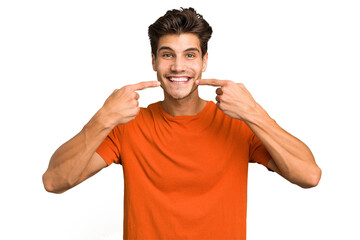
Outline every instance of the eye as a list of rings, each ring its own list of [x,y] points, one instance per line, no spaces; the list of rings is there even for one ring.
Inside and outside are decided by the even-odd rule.
[[[173,55],[169,53],[164,53],[162,56],[165,58],[171,58]]]
[[[194,54],[190,53],[189,53],[185,55],[189,58],[194,58],[196,56]]]

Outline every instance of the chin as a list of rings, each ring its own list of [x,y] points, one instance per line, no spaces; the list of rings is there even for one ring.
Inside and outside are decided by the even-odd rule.
[[[182,100],[192,97],[195,93],[196,89],[197,91],[197,86],[193,88],[189,91],[179,92],[168,91],[164,90],[166,95],[170,98],[174,100]]]

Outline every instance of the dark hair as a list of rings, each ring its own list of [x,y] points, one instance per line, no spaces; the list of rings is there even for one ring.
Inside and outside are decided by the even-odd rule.
[[[148,35],[150,39],[151,49],[155,57],[158,46],[159,39],[163,36],[167,34],[171,34],[192,33],[197,35],[200,41],[202,56],[203,57],[207,51],[207,44],[211,36],[212,32],[212,28],[205,19],[192,8],[182,8],[179,10],[175,9],[167,11],[165,15],[161,17],[151,25],[149,26],[148,31]]]

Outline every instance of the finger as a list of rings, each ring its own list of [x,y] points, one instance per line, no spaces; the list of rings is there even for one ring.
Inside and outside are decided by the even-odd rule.
[[[136,100],[138,100],[140,96],[139,95],[137,92],[133,92],[135,93],[134,98]]]
[[[223,93],[222,89],[221,88],[217,88],[216,91],[217,96],[218,95],[222,95]]]
[[[158,81],[149,81],[145,82],[141,82],[136,84],[129,85],[134,91],[141,90],[143,90],[147,88],[156,87],[160,86],[160,82]]]
[[[217,109],[218,107],[221,111],[220,106],[220,102],[218,102],[216,103]]]
[[[210,79],[200,79],[196,81],[196,84],[200,85],[204,85],[219,86],[223,86],[225,85],[227,81],[226,80]]]
[[[218,94],[215,99],[217,102],[220,102],[220,96]]]

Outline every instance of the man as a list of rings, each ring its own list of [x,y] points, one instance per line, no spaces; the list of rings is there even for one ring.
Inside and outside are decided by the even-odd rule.
[[[43,177],[44,186],[48,192],[61,193],[75,186],[114,162],[123,165],[125,190],[124,199],[124,239],[246,239],[247,170],[249,162],[257,162],[276,172],[291,182],[305,188],[316,186],[320,180],[321,170],[316,164],[311,152],[306,145],[279,127],[253,98],[244,85],[233,81],[212,79],[201,79],[202,72],[206,70],[208,57],[207,50],[207,43],[211,36],[212,28],[193,8],[169,11],[148,28],[152,51],[152,65],[157,74],[158,81],[142,82],[115,90],[105,102],[103,106],[74,138],[65,143],[55,152]],[[139,108],[138,104],[139,94],[135,91],[160,86],[164,89],[164,100],[150,105],[146,108]],[[198,85],[217,86],[215,103],[201,99],[198,94]]]

